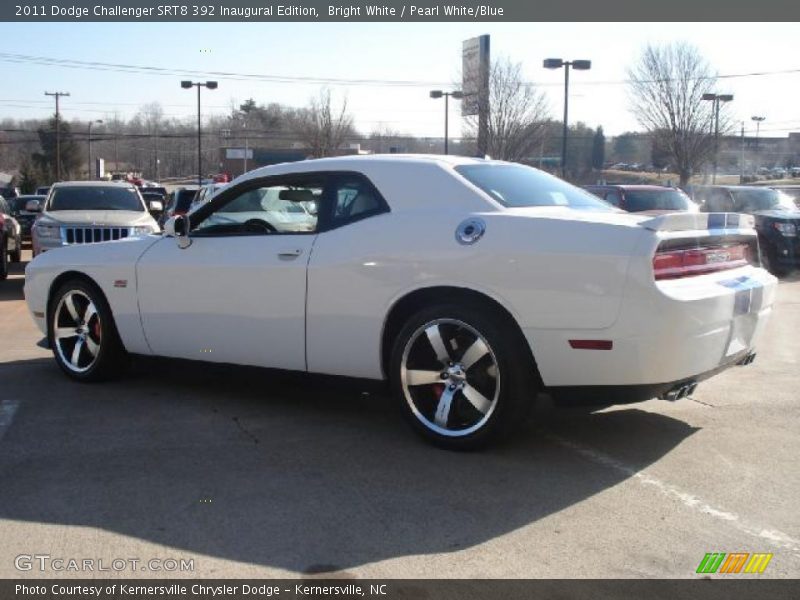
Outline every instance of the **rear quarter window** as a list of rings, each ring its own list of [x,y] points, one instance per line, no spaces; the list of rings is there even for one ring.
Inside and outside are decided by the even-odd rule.
[[[456,172],[502,205],[508,207],[563,206],[572,208],[607,211],[615,210],[610,204],[589,192],[576,187],[548,174],[526,166],[500,163],[496,164],[495,163],[462,165],[455,167]]]

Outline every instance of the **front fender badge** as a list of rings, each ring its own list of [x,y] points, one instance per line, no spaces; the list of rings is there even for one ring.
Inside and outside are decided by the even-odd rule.
[[[471,245],[478,241],[483,235],[486,229],[486,224],[482,219],[476,218],[470,218],[461,222],[456,229],[455,236],[457,243],[464,245]]]
[[[119,280],[115,280],[114,283],[114,287],[117,288],[126,288],[129,281],[122,279]]]

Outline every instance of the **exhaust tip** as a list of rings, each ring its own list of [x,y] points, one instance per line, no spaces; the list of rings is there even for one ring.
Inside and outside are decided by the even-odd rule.
[[[678,400],[686,397],[692,394],[695,390],[698,382],[692,381],[678,384],[660,396],[658,398],[670,401]]]

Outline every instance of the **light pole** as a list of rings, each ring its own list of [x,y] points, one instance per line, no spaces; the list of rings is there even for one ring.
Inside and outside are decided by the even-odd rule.
[[[443,97],[445,98],[445,116],[444,123],[445,127],[444,138],[444,153],[446,156],[449,152],[448,143],[449,134],[448,129],[449,99],[451,96],[455,99],[459,99],[463,98],[463,91],[456,91],[446,92],[439,90],[434,90],[430,92],[430,98],[437,99]]]
[[[202,187],[202,159],[201,136],[201,98],[200,91],[201,87],[205,87],[210,90],[216,89],[218,85],[217,81],[195,82],[185,80],[180,82],[183,89],[190,89],[193,87],[197,87],[197,134],[198,156],[198,186]]]
[[[577,70],[589,70],[591,67],[591,60],[581,60],[565,61],[560,58],[551,58],[543,60],[543,68],[552,69],[565,68],[564,103],[563,131],[562,138],[562,152],[561,163],[562,179],[566,179],[567,140],[568,134],[568,102],[569,72],[570,66]]]
[[[724,94],[706,93],[702,95],[702,100],[714,102],[712,107],[714,122],[714,150],[713,165],[712,184],[716,184],[716,178],[718,166],[719,142],[719,117],[720,103],[725,102],[729,102],[733,100],[733,95],[729,94]]]
[[[91,136],[92,126],[97,123],[102,125],[103,121],[98,119],[99,120],[89,121],[88,125],[87,140],[88,151],[87,155],[88,159],[87,180],[91,180],[94,179],[92,175],[92,167],[91,156],[92,140]]]
[[[759,144],[759,140],[760,124],[767,118],[764,116],[752,116],[750,119],[756,123],[756,136],[755,149],[758,153]]]

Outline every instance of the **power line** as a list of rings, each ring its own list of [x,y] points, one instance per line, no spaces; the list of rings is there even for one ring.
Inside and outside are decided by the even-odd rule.
[[[0,52],[0,60],[5,62],[37,64],[43,66],[53,66],[89,70],[149,74],[174,77],[180,75],[211,76],[221,79],[244,81],[261,81],[273,83],[284,83],[351,86],[404,87],[420,87],[446,85],[452,82],[416,80],[356,79],[306,76],[294,76],[252,73],[241,73],[226,71],[204,71],[192,69],[185,69],[93,61],[87,61]],[[768,76],[800,73],[800,68],[769,71],[757,71],[744,73],[724,74],[687,78],[694,81]],[[625,85],[631,83],[631,79],[601,81],[582,81],[580,85],[594,86],[605,85]],[[538,83],[526,80],[525,85],[554,86],[561,86],[561,83]],[[671,77],[662,79],[642,80],[641,83],[648,83],[672,81]]]

